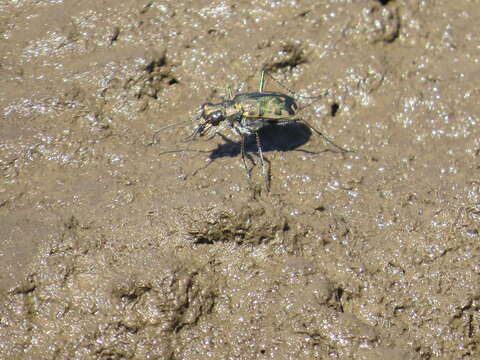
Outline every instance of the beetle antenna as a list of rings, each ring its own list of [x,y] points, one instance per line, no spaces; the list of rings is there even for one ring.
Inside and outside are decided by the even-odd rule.
[[[157,142],[157,138],[158,134],[168,128],[181,124],[198,121],[201,117],[201,115],[200,115],[191,120],[185,120],[169,124],[159,129],[153,134],[152,139],[152,143],[150,144],[156,144]],[[194,133],[188,137],[187,138],[187,139],[197,134],[199,130],[197,126]]]
[[[161,128],[156,131],[155,132],[152,137],[152,143],[150,144],[156,144],[157,142],[157,137],[159,133],[168,128],[181,124],[188,122],[188,120],[183,120],[185,121],[181,121],[169,124]]]
[[[161,152],[158,154],[159,156],[167,154],[180,153],[188,152],[203,153],[211,153],[211,151],[202,150],[190,149],[185,148],[187,149],[182,149],[165,151]]]

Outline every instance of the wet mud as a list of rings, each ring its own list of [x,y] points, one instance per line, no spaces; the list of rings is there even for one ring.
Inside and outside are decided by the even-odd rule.
[[[480,203],[479,60],[478,1],[371,0],[281,1],[24,1],[0,1],[0,358],[5,359],[423,359],[480,359]],[[227,126],[220,126],[216,135],[185,141],[195,128],[194,120],[202,103],[223,101],[230,87],[234,93],[258,91],[260,69],[270,70],[265,89],[295,95],[301,108],[299,115],[339,145],[356,152],[342,153],[302,123],[262,128],[260,136],[271,183],[267,192],[254,137],[247,139],[247,163],[251,170],[251,180],[246,177],[240,155],[240,139]]]

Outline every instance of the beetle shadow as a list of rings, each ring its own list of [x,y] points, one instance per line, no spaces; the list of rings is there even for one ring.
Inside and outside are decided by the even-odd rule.
[[[297,151],[312,154],[319,154],[320,152],[309,151],[298,148],[307,143],[312,135],[310,128],[304,124],[299,122],[291,123],[277,125],[269,125],[259,130],[261,146],[263,152],[280,151],[284,152],[289,151]],[[227,157],[236,157],[240,155],[241,149],[241,141],[233,141],[221,133],[217,133],[226,143],[220,144],[210,153],[209,158],[213,160],[218,158]],[[246,140],[245,149],[248,158],[250,153],[258,154],[256,139],[255,135],[249,135]]]

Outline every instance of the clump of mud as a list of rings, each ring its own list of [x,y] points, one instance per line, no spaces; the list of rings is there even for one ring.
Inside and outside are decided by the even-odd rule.
[[[193,237],[195,244],[213,244],[217,242],[230,242],[240,245],[244,244],[253,246],[262,244],[266,244],[273,241],[280,243],[284,242],[290,228],[287,218],[274,208],[269,209],[257,203],[253,203],[255,204],[242,206],[238,211],[232,212],[225,212],[209,214],[209,219],[191,224],[196,227],[191,229],[187,232]]]

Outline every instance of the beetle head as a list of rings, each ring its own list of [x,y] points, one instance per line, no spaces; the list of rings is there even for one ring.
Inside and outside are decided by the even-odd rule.
[[[225,112],[223,104],[216,104],[206,103],[202,105],[202,112],[201,117],[205,120],[205,124],[208,124],[212,126],[218,126],[225,118]]]
[[[204,103],[201,108],[201,114],[199,118],[204,120],[203,122],[197,126],[196,132],[199,136],[203,136],[206,133],[213,127],[218,126],[225,118],[225,110],[223,104],[218,104]]]
[[[200,120],[201,122],[197,126],[194,131],[187,139],[194,139],[197,135],[202,136],[208,132],[211,128],[219,125],[225,118],[225,109],[223,104],[204,103],[201,107],[201,114],[194,120]]]

